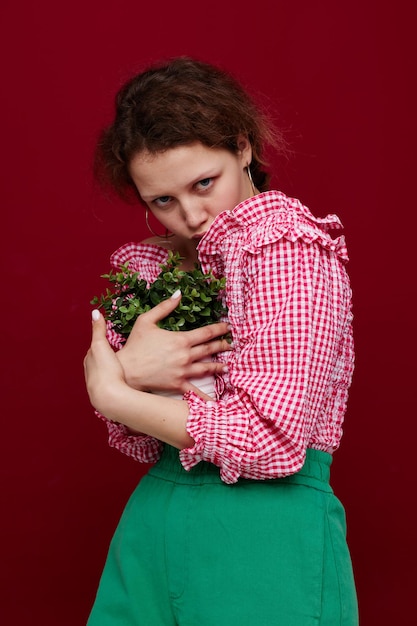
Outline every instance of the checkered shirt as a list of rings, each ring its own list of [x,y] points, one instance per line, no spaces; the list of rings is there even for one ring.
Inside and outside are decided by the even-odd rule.
[[[191,391],[183,396],[189,405],[187,430],[195,443],[191,448],[180,450],[180,460],[187,471],[203,459],[220,467],[222,481],[234,484],[240,477],[263,480],[286,476],[301,470],[308,447],[332,453],[339,447],[354,363],[352,330],[351,289],[345,267],[348,258],[344,237],[331,238],[327,231],[343,227],[336,215],[318,219],[297,200],[275,190],[258,195],[219,215],[197,249],[204,270],[211,268],[217,276],[226,276],[226,303],[233,336],[234,349],[217,357],[228,364],[228,372],[216,379],[216,402],[206,402]],[[167,254],[166,250],[154,245],[129,243],[119,249],[110,259],[115,268],[126,261],[149,282],[154,281]],[[163,444],[152,437],[130,435],[124,426],[108,422],[110,444],[139,461],[152,462],[159,458]]]

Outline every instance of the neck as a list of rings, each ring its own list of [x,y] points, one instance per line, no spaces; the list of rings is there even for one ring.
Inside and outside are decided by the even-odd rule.
[[[196,248],[197,242],[193,240],[182,239],[176,236],[172,237],[172,248],[178,252],[183,259],[181,264],[181,268],[185,271],[189,271],[193,269],[195,264],[198,260],[198,256]]]

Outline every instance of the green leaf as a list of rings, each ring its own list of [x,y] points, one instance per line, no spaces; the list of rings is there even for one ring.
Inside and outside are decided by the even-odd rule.
[[[106,319],[111,321],[117,331],[126,339],[130,333],[134,323],[138,316],[172,295],[176,289],[181,288],[182,298],[178,306],[168,317],[157,324],[161,327],[170,330],[187,330],[218,321],[226,311],[219,296],[225,288],[225,277],[215,278],[211,272],[203,273],[200,266],[196,263],[193,270],[186,272],[179,268],[182,260],[179,254],[169,251],[166,262],[160,264],[161,271],[154,283],[148,288],[146,281],[140,278],[139,272],[130,271],[127,263],[121,265],[116,271],[112,270],[107,274],[101,275],[113,286],[113,290],[107,287],[104,294],[99,297],[95,296],[91,303],[101,306]]]

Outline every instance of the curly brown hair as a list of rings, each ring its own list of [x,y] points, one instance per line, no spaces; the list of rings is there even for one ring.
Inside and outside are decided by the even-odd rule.
[[[191,144],[197,141],[208,147],[223,148],[235,153],[238,149],[237,145],[238,137],[243,135],[249,139],[252,147],[251,173],[256,187],[261,191],[268,190],[269,174],[263,169],[266,165],[263,154],[263,146],[267,144],[283,150],[284,142],[280,134],[235,78],[225,71],[206,63],[186,57],[178,57],[166,62],[154,65],[131,79],[121,88],[116,97],[114,122],[102,131],[96,148],[94,169],[96,177],[104,187],[109,187],[125,200],[138,195],[129,172],[129,164],[134,155],[144,150],[153,154],[178,146]]]

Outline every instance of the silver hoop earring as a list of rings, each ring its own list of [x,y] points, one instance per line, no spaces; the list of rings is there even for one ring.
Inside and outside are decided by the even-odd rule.
[[[250,183],[252,188],[253,194],[253,195],[257,195],[258,192],[257,191],[254,184],[249,164],[246,167],[247,172]]]
[[[145,219],[148,230],[155,236],[160,238],[164,238],[167,239],[175,235],[173,234],[175,233],[168,233],[168,231],[166,228],[165,235],[161,235],[156,233],[151,227],[149,223],[149,212],[148,208],[146,208],[145,213]]]

